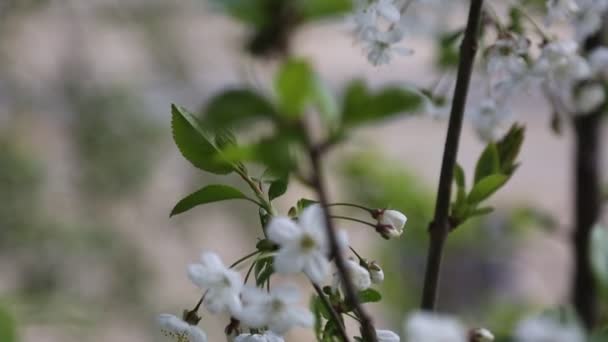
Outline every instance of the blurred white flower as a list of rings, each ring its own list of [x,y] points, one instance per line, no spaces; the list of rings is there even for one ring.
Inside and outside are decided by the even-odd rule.
[[[605,102],[606,96],[606,92],[603,85],[598,83],[589,83],[591,84],[582,85],[577,91],[575,97],[575,101],[576,113],[583,114],[590,113],[595,110],[601,105]]]
[[[546,44],[543,48],[540,56],[534,66],[534,73],[549,82],[554,82],[570,84],[574,81],[577,81],[591,76],[591,68],[587,62],[578,52],[578,44],[573,41],[557,41]]]
[[[375,66],[383,65],[389,63],[394,54],[405,56],[411,55],[415,52],[413,49],[402,47],[394,46],[402,40],[404,35],[402,30],[395,26],[393,29],[385,32],[384,31],[372,30],[368,31],[362,39],[365,45],[364,50],[370,63]]]
[[[591,70],[594,75],[598,75],[605,79],[608,79],[608,47],[598,47],[591,52],[588,57],[589,63]]]
[[[480,139],[487,142],[498,140],[507,128],[509,122],[511,117],[511,112],[503,105],[492,98],[486,98],[467,115]]]
[[[378,223],[377,226],[377,231],[386,239],[398,237],[402,235],[404,227],[407,221],[407,217],[402,213],[395,210],[382,209],[375,213],[374,216]]]
[[[407,317],[405,324],[405,335],[408,342],[412,341],[417,342],[467,342],[467,331],[457,320],[449,316],[435,314],[427,312],[418,311],[411,314]]]
[[[280,248],[274,259],[273,267],[277,273],[289,274],[303,272],[316,284],[323,283],[329,272],[329,263],[328,256],[330,251],[323,211],[320,205],[312,205],[303,210],[297,223],[287,217],[276,217],[271,220],[267,228],[267,232],[269,239],[278,244]],[[338,235],[340,246],[346,246],[346,234],[342,231],[338,231]]]
[[[157,318],[157,323],[161,329],[161,332],[166,336],[177,342],[207,342],[207,334],[197,326],[191,325],[176,316],[168,314],[160,314]]]
[[[608,0],[576,0],[580,10],[573,21],[577,41],[581,42],[598,31],[601,27],[603,13],[608,9]]]
[[[376,334],[377,336],[378,342],[398,342],[401,340],[400,339],[399,335],[398,335],[392,331],[388,330],[376,330]]]
[[[361,291],[367,289],[371,286],[371,280],[370,273],[356,261],[351,259],[347,259],[345,263],[347,267],[348,272],[351,282],[357,291]],[[334,287],[338,288],[341,284],[340,277],[338,273],[334,273]]]
[[[234,342],[284,342],[283,337],[277,335],[270,331],[268,331],[262,334],[241,334],[234,339]]]
[[[527,54],[530,43],[528,39],[522,36],[509,35],[498,39],[488,50],[486,60],[486,71],[488,75],[489,90],[493,97],[504,99],[515,89],[517,85],[525,80],[527,75],[528,66],[523,56]]]
[[[571,18],[579,11],[579,7],[576,0],[546,0],[547,15],[545,19],[545,25],[552,25],[555,21],[559,21]]]
[[[375,261],[372,261],[372,262],[368,264],[370,277],[372,282],[373,283],[378,284],[383,282],[384,278],[384,273],[382,269],[379,264]]]
[[[242,293],[243,309],[236,316],[241,322],[248,326],[256,328],[261,328],[266,326],[272,331],[281,335],[285,333],[293,327],[298,326],[307,328],[312,326],[314,319],[312,313],[306,309],[294,306],[299,301],[300,297],[298,289],[291,285],[280,285],[271,289],[270,293],[254,287],[245,287]]]
[[[188,265],[188,275],[192,282],[201,288],[207,290],[203,304],[212,313],[219,313],[227,311],[233,314],[239,311],[241,307],[241,303],[239,297],[243,282],[239,273],[226,267],[217,254],[210,252],[204,252],[201,256],[201,263]]]
[[[545,317],[536,317],[523,320],[518,325],[515,332],[515,342],[583,342],[585,339],[583,333],[577,326],[571,325],[563,325],[552,319]]]
[[[488,329],[482,328],[475,328],[477,329],[472,329],[470,332],[470,342],[490,342],[494,341],[495,337],[494,336]]]

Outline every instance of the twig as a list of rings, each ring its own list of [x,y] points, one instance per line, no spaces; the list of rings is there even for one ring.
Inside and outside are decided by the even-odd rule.
[[[320,287],[316,283],[312,283],[313,286],[318,295],[336,323],[339,332],[342,338],[345,342],[349,342],[348,334],[345,329],[343,321],[334,308],[328,300]]]
[[[364,310],[358,298],[357,293],[351,279],[348,275],[348,270],[343,256],[340,250],[337,236],[328,205],[329,203],[325,187],[323,183],[323,174],[321,162],[322,152],[323,151],[313,145],[306,127],[303,127],[304,134],[311,163],[312,169],[312,183],[317,194],[321,207],[322,205],[330,248],[340,278],[343,286],[347,302],[353,307],[355,312],[361,321],[361,331],[363,339],[368,342],[378,342],[371,318]]]
[[[424,284],[421,309],[430,310],[435,309],[444,243],[450,230],[449,215],[449,209],[451,198],[451,190],[453,179],[453,173],[455,165],[469,85],[478,43],[478,34],[483,4],[483,0],[471,0],[468,20],[460,50],[460,59],[447,136],[445,144],[434,218],[429,227],[430,240]]]

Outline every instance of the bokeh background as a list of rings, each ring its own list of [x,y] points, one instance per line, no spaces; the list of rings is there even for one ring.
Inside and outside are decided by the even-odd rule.
[[[216,178],[196,171],[181,157],[171,141],[169,106],[173,102],[195,110],[221,88],[243,84],[270,85],[277,62],[254,60],[241,49],[247,32],[239,24],[207,7],[204,0],[0,0],[0,342],[162,341],[153,319],[160,312],[178,313],[194,305],[200,292],[185,277],[185,265],[196,260],[203,249],[214,249],[226,260],[234,260],[252,250],[258,226],[256,209],[246,204],[227,202],[199,208],[169,220],[170,209],[184,195]],[[496,212],[466,225],[450,237],[441,291],[440,309],[459,314],[466,322],[507,330],[520,314],[567,303],[571,265],[569,242],[572,218],[572,137],[567,125],[559,136],[550,129],[550,112],[540,93],[533,88],[518,96],[511,109],[528,128],[519,169],[510,183],[491,200]],[[367,205],[399,209],[408,215],[407,231],[401,239],[388,242],[361,226],[345,225],[352,237],[352,244],[383,265],[387,276],[384,301],[371,305],[382,327],[398,329],[406,312],[418,305],[427,243],[425,232],[432,213],[446,124],[421,113],[356,131],[352,142],[332,153],[329,165],[331,194],[333,201],[353,200]],[[388,67],[371,67],[350,35],[347,18],[303,27],[294,37],[294,53],[309,58],[336,94],[349,79],[366,78],[371,84],[398,83],[430,85],[441,75],[434,62],[436,42],[414,32],[405,42],[416,50],[415,55],[396,59]],[[470,171],[484,145],[469,126],[465,128],[458,161]],[[429,21],[460,25],[464,5],[454,2],[450,17],[433,17],[431,8],[412,17],[422,24]],[[222,341],[226,318],[205,316],[201,324],[215,341]],[[300,198],[312,195],[296,184],[277,205],[284,212]],[[306,332],[295,332],[288,340],[310,340]],[[475,87],[481,80],[474,79],[471,103],[481,95]],[[603,168],[607,171],[608,149],[604,149]]]

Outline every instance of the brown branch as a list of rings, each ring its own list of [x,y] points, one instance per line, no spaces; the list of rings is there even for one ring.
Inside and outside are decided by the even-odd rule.
[[[302,129],[305,134],[306,142],[312,169],[312,183],[318,197],[320,205],[322,206],[330,245],[331,254],[334,259],[335,264],[344,289],[346,301],[354,308],[354,311],[361,321],[361,333],[364,340],[368,342],[377,342],[377,338],[374,326],[370,317],[364,310],[358,298],[358,296],[352,281],[348,275],[348,270],[343,256],[341,252],[335,228],[331,216],[326,188],[323,183],[322,156],[322,150],[314,146],[305,127]]]
[[[336,322],[337,327],[343,341],[348,342],[350,341],[347,333],[344,326],[344,322],[326,297],[322,290],[318,285],[313,282],[312,284],[315,290],[332,317]]]
[[[572,246],[574,254],[574,268],[571,293],[573,305],[587,328],[592,329],[598,321],[598,300],[597,286],[589,258],[591,245],[591,232],[600,215],[601,199],[600,167],[601,145],[601,117],[604,113],[601,108],[592,113],[580,113],[574,117],[575,146],[574,173],[574,185],[575,189],[574,204],[575,227],[572,239]],[[588,53],[600,46],[606,45],[606,34],[601,30],[586,40],[584,47],[585,52]],[[604,17],[603,31],[608,29],[608,23]]]
[[[482,14],[483,0],[472,0],[469,11],[468,20],[460,50],[460,58],[457,78],[448,129],[444,150],[442,165],[437,195],[437,199],[434,218],[429,227],[430,240],[421,307],[426,310],[435,310],[443,250],[445,241],[450,230],[449,215],[449,209],[451,198],[451,190],[453,179],[453,173],[455,165],[469,85],[478,43],[479,28]]]

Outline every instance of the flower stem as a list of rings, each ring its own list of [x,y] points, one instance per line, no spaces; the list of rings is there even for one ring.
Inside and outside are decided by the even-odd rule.
[[[260,251],[255,251],[239,259],[229,266],[229,268],[233,268],[237,266],[239,264],[260,253]]]
[[[353,307],[355,312],[361,320],[361,331],[363,339],[368,342],[377,342],[377,338],[371,318],[364,310],[360,302],[356,291],[351,279],[348,275],[348,271],[344,257],[340,250],[338,239],[328,206],[329,203],[326,189],[323,182],[322,157],[322,151],[315,146],[312,142],[307,128],[303,125],[302,129],[312,168],[312,183],[316,191],[320,204],[323,209],[327,233],[329,240],[330,250],[344,288],[346,301]]]
[[[355,255],[359,260],[360,261],[364,261],[365,259],[360,256],[352,246],[349,246],[349,248]]]
[[[311,282],[317,294],[332,317],[332,318],[336,323],[340,335],[344,342],[350,341],[348,335],[344,326],[344,322],[340,316],[335,310],[334,308],[326,297],[321,288],[315,283]]]
[[[445,241],[450,230],[449,215],[449,209],[451,198],[451,190],[464,113],[471,75],[478,44],[478,37],[483,5],[483,0],[471,0],[468,18],[463,40],[460,50],[460,57],[457,78],[444,150],[434,218],[429,227],[430,243],[427,260],[422,299],[422,309],[431,311],[435,309],[439,282],[442,256]]]
[[[374,228],[376,227],[376,225],[369,222],[368,222],[354,218],[343,216],[336,215],[332,215],[331,218],[337,219],[341,219],[355,222],[370,226]]]

